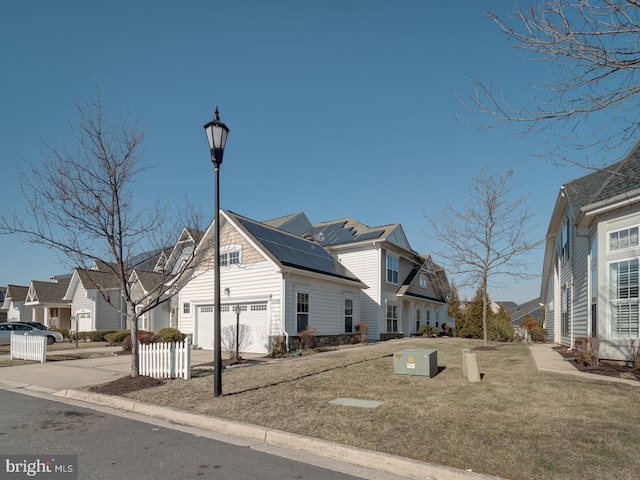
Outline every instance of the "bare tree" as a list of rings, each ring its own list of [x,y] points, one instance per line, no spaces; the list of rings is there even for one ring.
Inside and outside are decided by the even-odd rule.
[[[65,148],[48,147],[49,154],[42,163],[30,164],[27,172],[21,173],[20,182],[25,203],[25,215],[0,216],[0,234],[16,234],[25,241],[55,250],[69,267],[89,267],[98,263],[101,268],[84,270],[105,300],[127,318],[133,341],[131,376],[139,375],[137,338],[138,318],[162,303],[167,302],[203,259],[195,249],[181,252],[179,265],[175,262],[154,273],[152,287],[135,288],[131,280],[135,260],[165,251],[176,241],[183,222],[196,219],[195,210],[188,206],[172,220],[168,215],[169,210],[156,207],[136,209],[134,194],[135,181],[146,168],[142,163],[144,132],[131,120],[122,120],[113,126],[107,122],[100,96],[96,100],[78,105],[79,123],[73,129],[78,146],[73,152]],[[114,282],[119,289],[118,298],[114,298]],[[138,271],[135,276],[140,280],[142,272]]]
[[[466,101],[461,100],[467,110],[492,116],[499,123],[524,123],[524,134],[545,132],[543,139],[549,143],[549,158],[591,168],[593,164],[583,158],[579,160],[563,152],[585,150],[600,151],[614,149],[636,139],[639,127],[640,83],[636,77],[640,72],[640,2],[636,0],[539,0],[526,9],[516,8],[512,18],[506,19],[491,13],[486,13],[515,43],[515,47],[532,53],[532,59],[544,62],[547,77],[531,83],[529,92],[533,107],[518,107],[507,98],[501,88],[478,80],[473,80],[476,94]]]
[[[221,338],[222,349],[229,359],[241,360],[240,353],[248,348],[251,343],[251,329],[249,325],[243,324],[238,324],[236,325],[228,325],[223,328]]]
[[[522,258],[543,243],[543,239],[533,238],[533,213],[526,203],[528,196],[516,196],[518,186],[513,179],[513,171],[509,170],[501,176],[492,176],[488,168],[484,166],[469,183],[467,203],[463,210],[456,210],[448,203],[439,215],[431,215],[425,212],[424,216],[430,229],[429,234],[442,247],[435,253],[445,259],[447,272],[456,277],[456,284],[462,287],[466,286],[481,290],[483,298],[483,330],[484,346],[488,343],[487,330],[487,289],[500,277],[506,276],[518,279],[530,277]]]

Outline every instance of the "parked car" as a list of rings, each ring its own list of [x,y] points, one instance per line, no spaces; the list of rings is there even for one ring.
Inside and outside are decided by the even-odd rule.
[[[42,330],[50,330],[50,328],[42,324],[43,323],[35,322],[20,321],[18,322],[11,322],[16,324],[18,323],[28,325],[36,328]]]
[[[47,330],[42,330],[39,328],[20,322],[7,322],[5,323],[0,323],[0,345],[9,345],[10,343],[11,333],[33,335],[46,336],[47,340],[47,344],[51,345],[57,342],[63,342],[63,336],[58,332]]]

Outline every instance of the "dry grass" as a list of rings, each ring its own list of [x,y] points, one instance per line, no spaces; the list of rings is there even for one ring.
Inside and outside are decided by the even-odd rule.
[[[148,402],[247,422],[360,447],[515,479],[617,479],[638,478],[640,458],[636,451],[640,438],[637,427],[640,422],[640,388],[601,381],[588,381],[577,377],[538,372],[527,346],[507,343],[492,351],[476,351],[483,378],[482,383],[468,383],[462,373],[462,348],[475,348],[480,343],[470,340],[445,338],[441,339],[408,339],[344,349],[261,365],[226,370],[223,375],[223,398],[213,398],[212,376],[187,381],[175,380],[157,388],[131,393],[126,396]],[[434,378],[394,375],[392,353],[404,348],[437,348],[439,367],[444,369]],[[365,409],[328,404],[338,396],[383,401],[378,409]]]

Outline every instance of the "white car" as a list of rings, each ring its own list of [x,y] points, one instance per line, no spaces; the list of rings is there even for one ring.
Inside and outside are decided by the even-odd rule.
[[[9,345],[12,331],[16,334],[22,334],[46,336],[47,340],[47,344],[51,345],[57,342],[63,342],[63,336],[58,332],[50,330],[43,330],[25,323],[17,322],[6,322],[4,323],[0,323],[0,345]]]

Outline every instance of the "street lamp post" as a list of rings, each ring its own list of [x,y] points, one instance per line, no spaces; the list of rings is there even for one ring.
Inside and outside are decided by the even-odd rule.
[[[211,159],[214,165],[215,175],[215,211],[214,266],[214,356],[214,396],[217,397],[222,394],[222,367],[221,344],[221,317],[220,294],[220,240],[219,171],[223,158],[224,149],[229,131],[228,127],[220,121],[218,108],[216,107],[213,120],[204,125],[210,149]]]

